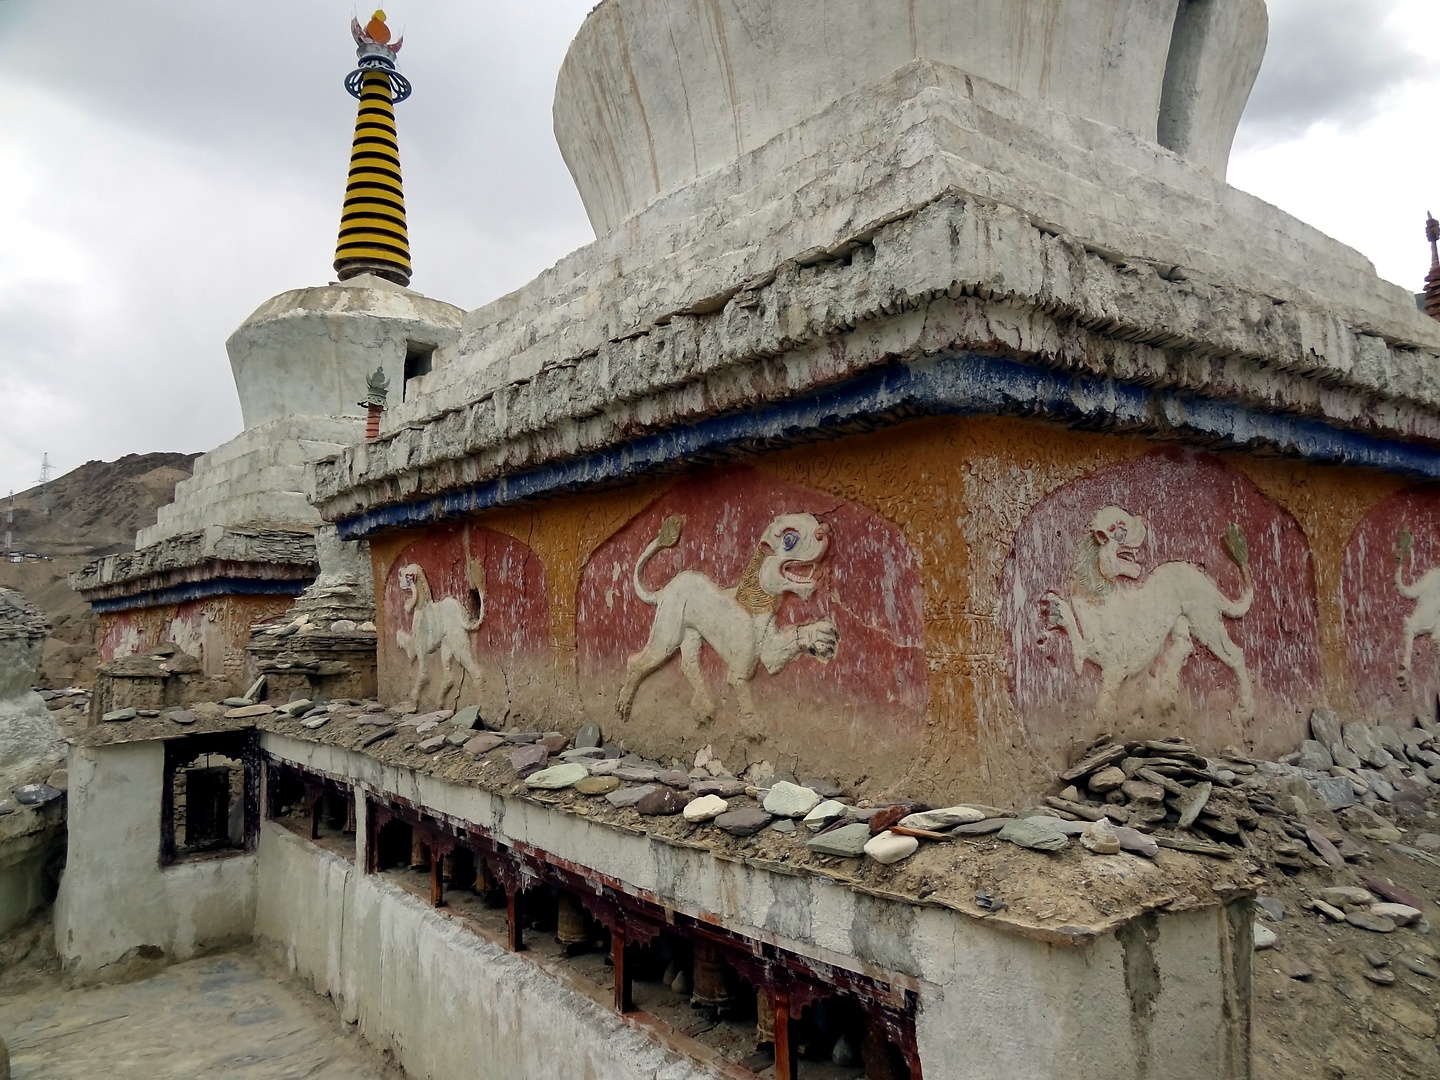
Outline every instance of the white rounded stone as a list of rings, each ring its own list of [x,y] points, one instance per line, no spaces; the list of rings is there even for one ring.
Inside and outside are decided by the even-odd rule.
[[[687,822],[698,823],[711,821],[728,810],[728,802],[717,795],[706,795],[695,799],[686,805],[683,811],[683,816]]]
[[[873,836],[864,846],[864,850],[867,855],[883,865],[893,865],[911,856],[919,848],[919,841],[914,837],[898,835],[892,832],[886,831]]]

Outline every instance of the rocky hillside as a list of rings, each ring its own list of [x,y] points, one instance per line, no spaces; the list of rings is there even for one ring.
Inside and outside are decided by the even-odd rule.
[[[190,475],[197,455],[153,453],[125,456],[114,462],[92,461],[52,481],[44,492],[38,487],[14,495],[14,524],[7,522],[8,500],[0,502],[0,541],[6,529],[12,532],[14,549],[44,557],[13,563],[0,558],[0,585],[17,589],[46,614],[53,629],[41,669],[41,683],[46,686],[91,685],[95,657],[95,619],[66,583],[68,573],[94,558],[132,548],[136,531],[154,522],[157,509],[173,499],[175,485]]]

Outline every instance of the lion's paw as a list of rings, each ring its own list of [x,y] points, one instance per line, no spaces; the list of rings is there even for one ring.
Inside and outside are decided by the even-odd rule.
[[[833,659],[838,649],[839,636],[838,631],[832,622],[827,620],[799,628],[799,642],[804,651],[825,663]]]
[[[1052,631],[1063,630],[1067,628],[1068,603],[1055,592],[1051,591],[1044,594],[1039,601],[1040,616],[1045,629]]]

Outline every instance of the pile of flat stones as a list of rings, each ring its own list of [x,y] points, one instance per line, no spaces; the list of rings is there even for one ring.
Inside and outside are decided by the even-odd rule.
[[[1153,836],[1157,845],[1226,859],[1241,853],[1290,873],[1313,869],[1339,869],[1370,857],[1370,849],[1355,838],[1398,846],[1404,832],[1383,814],[1406,820],[1424,820],[1427,798],[1439,791],[1440,727],[1431,722],[1409,730],[1360,722],[1340,723],[1332,712],[1320,708],[1310,718],[1312,738],[1278,762],[1259,761],[1231,749],[1219,758],[1207,758],[1180,739],[1097,743],[1058,778],[1064,789],[1045,800],[1047,810],[1076,821],[1108,821]],[[1317,819],[1323,810],[1334,813],[1342,829],[1328,828]]]
[[[338,720],[371,729],[359,746],[363,749],[406,731],[420,754],[462,753],[476,760],[501,758],[530,791],[573,791],[645,817],[681,816],[692,824],[747,838],[766,830],[794,837],[820,858],[865,858],[887,866],[906,860],[923,844],[987,836],[1038,852],[1056,853],[1076,842],[1093,855],[1128,853],[1154,859],[1161,847],[1228,860],[1243,855],[1291,873],[1311,869],[1337,869],[1369,858],[1371,850],[1354,837],[1380,842],[1407,853],[1400,829],[1379,813],[1423,815],[1425,797],[1438,789],[1440,726],[1432,724],[1407,731],[1360,723],[1340,724],[1328,710],[1316,710],[1311,720],[1313,738],[1279,762],[1266,762],[1232,750],[1208,759],[1183,740],[1096,741],[1058,779],[1062,789],[1039,806],[1017,812],[977,803],[944,806],[908,801],[879,804],[844,798],[838,784],[751,768],[737,778],[707,747],[686,767],[680,760],[664,764],[605,741],[597,724],[585,724],[572,739],[557,731],[489,731],[478,707],[420,712],[413,702],[295,700],[279,706],[257,700],[264,687],[259,681],[246,695],[222,701],[227,719],[290,719],[312,732]],[[1321,808],[1334,812],[1343,829],[1328,828],[1313,817]],[[195,720],[188,710],[165,710],[163,715],[183,726]],[[1413,857],[1440,864],[1440,856],[1416,850]]]

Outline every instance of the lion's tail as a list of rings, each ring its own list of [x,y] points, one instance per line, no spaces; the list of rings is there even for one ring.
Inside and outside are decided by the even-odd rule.
[[[1231,523],[1221,540],[1226,551],[1241,572],[1243,585],[1241,594],[1236,600],[1220,607],[1223,617],[1234,619],[1242,617],[1248,613],[1253,604],[1255,596],[1254,582],[1249,559],[1248,544],[1237,523]]]
[[[645,587],[641,578],[642,571],[650,559],[661,550],[675,546],[679,541],[686,519],[681,515],[672,515],[665,519],[657,536],[644,550],[637,561],[632,575],[633,585],[637,596],[645,603],[652,606],[659,605],[659,596],[657,592],[652,592]]]

